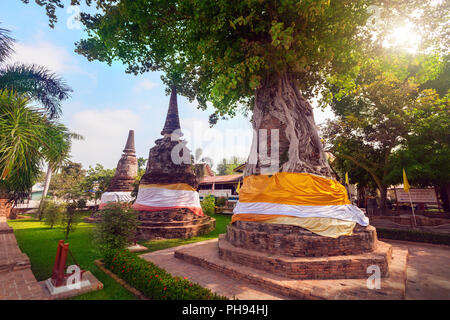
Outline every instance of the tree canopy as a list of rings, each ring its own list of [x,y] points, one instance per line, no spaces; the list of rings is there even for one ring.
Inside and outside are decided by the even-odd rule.
[[[424,154],[417,154],[415,164],[424,163],[423,158],[430,156],[431,150],[437,150],[431,163],[437,164],[448,155],[448,146],[446,130],[448,130],[448,95],[441,98],[434,89],[421,89],[421,85],[440,75],[445,69],[440,58],[432,55],[410,56],[386,51],[383,57],[372,58],[361,70],[357,79],[358,89],[339,100],[334,100],[331,106],[336,116],[334,120],[328,122],[323,132],[328,148],[337,158],[337,166],[346,168],[350,163],[363,169],[370,175],[384,198],[388,185],[402,183],[402,169],[413,165],[414,161],[407,162],[405,156],[413,150],[430,149]],[[414,174],[409,176],[412,183],[418,183],[416,169]],[[428,175],[428,184],[434,175],[423,171],[422,174]],[[439,171],[438,167],[444,169],[445,165],[441,164],[433,170]],[[441,175],[442,179],[439,184],[445,180],[445,175]]]
[[[342,90],[351,90],[354,86],[353,79],[357,72],[362,50],[370,43],[374,33],[366,24],[369,18],[392,22],[407,17],[412,21],[422,23],[421,31],[430,34],[438,32],[444,18],[442,8],[446,4],[428,5],[425,1],[409,0],[383,1],[365,0],[302,0],[269,1],[255,0],[236,1],[224,0],[157,0],[153,1],[111,0],[86,0],[87,5],[96,3],[98,11],[93,14],[81,13],[81,21],[87,29],[88,38],[78,41],[76,51],[91,60],[103,61],[110,64],[116,59],[127,65],[127,71],[135,74],[150,71],[159,70],[165,73],[163,80],[169,84],[176,83],[179,92],[192,100],[196,98],[201,108],[206,109],[206,102],[210,101],[218,113],[211,118],[213,122],[220,116],[233,115],[239,110],[247,110],[252,108],[255,90],[268,75],[284,73],[289,73],[296,79],[298,87],[306,98],[316,95],[325,81],[339,83]],[[45,7],[52,26],[57,21],[56,8],[64,6],[60,0],[35,1]],[[382,13],[373,18],[374,6]],[[71,0],[72,5],[79,5],[81,0]],[[379,32],[376,38],[379,44],[383,38]],[[386,23],[381,25],[385,28],[393,25]],[[323,92],[323,97],[330,98],[329,94]],[[418,10],[422,14],[410,15]]]

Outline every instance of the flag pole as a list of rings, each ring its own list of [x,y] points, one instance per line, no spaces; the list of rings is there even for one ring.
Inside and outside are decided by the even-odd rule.
[[[414,222],[414,226],[417,227],[416,216],[415,218],[415,213],[412,201],[411,195],[409,191],[408,190],[409,199],[410,197],[410,202],[412,210]]]

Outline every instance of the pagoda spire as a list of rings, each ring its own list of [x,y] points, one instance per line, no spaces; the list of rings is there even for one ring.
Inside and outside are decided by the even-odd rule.
[[[175,130],[180,129],[181,129],[180,125],[178,109],[177,100],[177,96],[176,87],[173,85],[171,88],[171,94],[168,111],[164,127],[161,133],[164,136],[172,134]]]
[[[106,191],[109,192],[130,192],[133,190],[134,186],[133,187],[134,180],[137,175],[137,161],[135,149],[134,136],[134,130],[129,130],[127,141],[121,157],[116,167],[116,171],[114,176],[109,185]]]
[[[129,132],[127,140],[125,147],[123,151],[125,153],[133,153],[134,155],[135,151],[134,134],[134,130],[129,130]]]

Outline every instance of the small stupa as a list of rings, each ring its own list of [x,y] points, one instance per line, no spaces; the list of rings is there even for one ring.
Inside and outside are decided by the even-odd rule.
[[[118,162],[115,174],[108,187],[105,193],[102,194],[101,201],[99,208],[100,209],[104,208],[108,203],[115,202],[122,202],[127,203],[133,200],[131,194],[134,188],[133,184],[137,175],[137,162],[134,139],[134,130],[129,130],[127,141],[120,160]]]
[[[138,212],[141,223],[138,229],[138,239],[143,240],[159,238],[187,238],[210,232],[215,228],[215,219],[205,215],[202,210],[198,192],[196,191],[201,178],[195,174],[190,151],[186,146],[186,141],[181,140],[181,130],[178,111],[176,87],[172,86],[169,106],[164,127],[160,135],[164,137],[155,141],[155,146],[150,149],[146,172],[141,178],[137,197],[133,207]]]

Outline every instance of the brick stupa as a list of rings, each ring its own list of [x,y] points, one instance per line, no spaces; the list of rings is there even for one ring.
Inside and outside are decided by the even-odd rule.
[[[161,133],[164,137],[155,141],[155,146],[150,149],[146,172],[141,178],[138,195],[133,207],[139,214],[140,225],[138,229],[138,239],[142,240],[162,238],[188,238],[210,232],[215,228],[215,219],[203,214],[200,205],[199,196],[196,190],[201,178],[195,175],[190,152],[185,146],[186,142],[180,139],[182,135],[180,125],[177,102],[176,88],[172,87],[168,111],[164,127]],[[178,156],[174,161],[174,153],[185,159],[180,163]]]
[[[134,188],[134,184],[137,174],[137,161],[134,140],[134,130],[129,130],[127,141],[121,157],[117,165],[115,174],[108,186],[107,190],[102,195],[100,206],[102,210],[108,203],[115,202],[122,202],[127,203],[132,201],[131,193]]]
[[[135,179],[137,175],[137,162],[134,139],[134,130],[129,130],[128,138],[123,152],[122,156],[117,165],[115,174],[108,187],[106,191],[109,192],[129,192],[133,191],[133,186]]]

